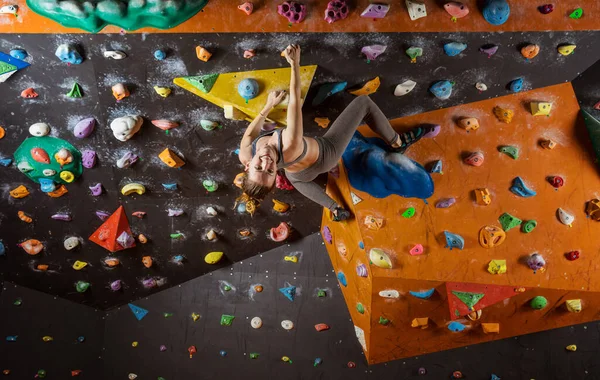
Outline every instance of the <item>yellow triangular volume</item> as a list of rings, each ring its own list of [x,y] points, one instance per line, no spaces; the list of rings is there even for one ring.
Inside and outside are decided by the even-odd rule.
[[[256,117],[266,103],[269,91],[284,90],[289,91],[291,68],[275,68],[277,69],[256,70],[243,72],[221,73],[210,78],[215,80],[210,89],[198,85],[197,77],[179,77],[172,80],[175,84],[216,105],[223,108],[230,108],[229,116],[232,114],[231,107],[238,110],[236,118],[240,118],[240,112],[244,114],[246,120],[250,121]],[[255,79],[259,84],[259,95],[248,102],[237,93],[238,83],[247,78]],[[317,69],[316,65],[300,67],[301,89],[302,102],[303,103]],[[281,104],[270,112],[267,119],[287,126],[287,98]]]

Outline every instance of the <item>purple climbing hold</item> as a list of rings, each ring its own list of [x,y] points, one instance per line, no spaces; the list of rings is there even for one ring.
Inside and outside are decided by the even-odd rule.
[[[168,209],[168,216],[173,217],[180,216],[184,214],[184,211],[181,209]]]
[[[367,277],[368,275],[367,269],[365,265],[363,264],[361,264],[357,266],[356,271],[358,276],[363,277]]]
[[[147,278],[142,281],[143,286],[146,288],[153,288],[157,286],[157,283],[155,279],[153,278]]]
[[[372,45],[368,46],[365,46],[361,49],[361,53],[365,55],[366,56],[368,61],[375,60],[377,57],[385,52],[387,47],[386,45]]]
[[[127,231],[123,231],[116,240],[118,244],[119,244],[124,248],[128,248],[132,247],[135,243],[134,239]]]
[[[167,350],[167,347],[164,345],[160,345],[159,349],[162,353],[163,352]]]
[[[423,135],[423,138],[431,138],[435,137],[440,134],[441,129],[441,125],[436,125],[426,125],[425,128],[426,130],[429,129],[429,131]]]
[[[323,236],[326,241],[328,244],[332,244],[332,237],[331,232],[328,226],[325,226],[323,229]]]
[[[488,58],[491,58],[497,51],[499,47],[496,45],[485,45],[479,48],[480,53],[481,52],[488,55]]]
[[[330,0],[325,11],[325,19],[328,23],[332,23],[339,20],[344,19],[348,16],[349,10],[347,3],[346,5],[346,0]]]
[[[442,198],[444,199],[440,199],[436,204],[436,208],[448,208],[452,206],[456,203],[456,199],[454,198]]]
[[[85,138],[87,137],[93,132],[96,122],[94,118],[87,118],[80,121],[75,125],[73,133],[74,133],[75,137],[81,138]]]
[[[299,23],[303,21],[306,16],[306,6],[298,2],[292,1],[286,1],[278,6],[278,14],[279,14],[287,18],[290,23]]]
[[[85,150],[82,154],[82,163],[84,167],[89,169],[94,167],[96,163],[96,153],[93,151],[89,150]]]
[[[106,213],[108,212],[97,210],[95,213],[100,220],[104,221],[112,214]]]
[[[96,185],[92,186],[89,187],[93,196],[100,196],[102,193],[102,187],[101,183],[97,183]]]
[[[117,160],[117,167],[120,168],[125,168],[129,167],[138,161],[138,156],[133,153],[129,151],[127,151],[121,158]]]
[[[112,282],[111,281],[110,287],[112,291],[117,291],[121,289],[122,285],[121,280],[116,280]]]
[[[65,221],[71,221],[72,219],[71,215],[67,213],[58,213],[51,216],[51,219]]]

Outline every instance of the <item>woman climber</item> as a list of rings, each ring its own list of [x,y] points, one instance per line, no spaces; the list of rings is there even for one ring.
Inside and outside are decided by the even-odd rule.
[[[240,143],[239,156],[240,161],[245,167],[245,174],[241,179],[240,185],[244,192],[238,201],[245,203],[247,212],[253,213],[257,206],[274,187],[278,168],[285,170],[286,176],[298,191],[308,198],[330,210],[335,221],[341,221],[350,218],[350,213],[328,196],[322,188],[312,181],[320,174],[326,173],[336,166],[358,127],[363,120],[392,147],[392,151],[402,153],[411,145],[430,131],[425,127],[417,127],[408,132],[399,134],[394,131],[385,115],[368,96],[359,96],[351,102],[330,127],[323,137],[303,137],[303,125],[300,74],[300,47],[296,45],[289,45],[283,54],[291,67],[289,102],[287,109],[287,127],[270,131],[260,132],[268,113],[286,97],[285,91],[277,91],[269,93],[266,105],[248,127]]]

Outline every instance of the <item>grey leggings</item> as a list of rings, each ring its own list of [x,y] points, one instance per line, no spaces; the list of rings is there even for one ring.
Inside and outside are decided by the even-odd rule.
[[[391,145],[398,140],[398,135],[391,126],[387,118],[375,103],[367,96],[362,95],[356,98],[349,104],[334,122],[324,136],[315,138],[319,146],[319,157],[313,165],[299,172],[292,173],[286,171],[287,177],[297,190],[303,195],[324,207],[332,211],[339,205],[325,193],[324,189],[312,181],[319,175],[327,172],[336,166],[358,127],[364,120],[371,129]]]

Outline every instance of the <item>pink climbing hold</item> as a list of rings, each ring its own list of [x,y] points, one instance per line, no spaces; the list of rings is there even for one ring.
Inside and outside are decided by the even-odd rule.
[[[361,13],[361,17],[377,19],[378,18],[384,18],[389,10],[391,6],[384,4],[371,4]]]
[[[368,61],[374,60],[380,55],[385,52],[385,51],[387,47],[386,45],[369,45],[371,46],[366,46],[361,49],[361,53],[365,55],[366,56]]]
[[[479,152],[475,152],[470,155],[464,159],[464,162],[469,165],[478,167],[481,166],[484,162],[484,157],[483,153]]]
[[[30,153],[31,153],[32,158],[37,162],[48,164],[50,164],[50,160],[49,156],[45,150],[41,148],[33,148]]]
[[[464,17],[469,13],[469,9],[468,6],[460,2],[452,1],[445,4],[444,3],[444,8],[448,14],[452,15],[452,21],[456,21],[456,19]]]
[[[349,10],[345,0],[330,0],[325,11],[325,21],[331,24],[342,19],[344,19],[348,16]]]
[[[300,23],[305,19],[306,15],[306,6],[298,2],[292,1],[286,1],[278,6],[278,14],[279,14],[287,18],[290,23]]]
[[[276,183],[276,187],[281,190],[293,190],[294,188],[290,181],[284,176],[286,175],[278,173],[277,172]]]
[[[592,107],[596,110],[600,110],[600,101],[599,101]]]
[[[421,244],[417,244],[411,248],[409,252],[411,256],[419,255],[423,254],[424,250],[423,246]]]

